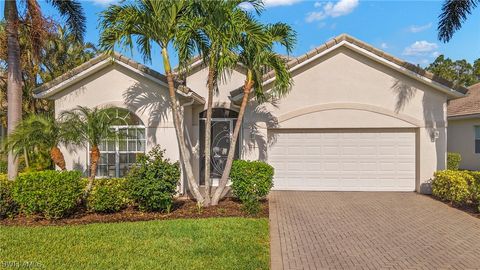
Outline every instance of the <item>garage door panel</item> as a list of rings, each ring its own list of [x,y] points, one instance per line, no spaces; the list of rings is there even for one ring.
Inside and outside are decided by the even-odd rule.
[[[280,190],[329,190],[352,191],[413,191],[415,187],[415,132],[396,132],[380,131],[350,132],[346,130],[345,132],[314,132],[308,131],[298,132],[289,132],[283,131],[273,134],[277,141],[269,149],[269,161],[275,168],[274,188]]]

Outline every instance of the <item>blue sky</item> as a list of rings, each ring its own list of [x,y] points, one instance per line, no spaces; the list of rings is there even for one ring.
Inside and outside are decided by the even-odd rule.
[[[287,0],[265,0],[266,8],[260,19],[265,22],[276,22],[281,21],[290,24],[298,33],[298,43],[292,55],[298,56],[342,33],[347,33],[400,58],[423,66],[433,61],[437,55],[443,54],[453,59],[466,59],[471,62],[480,57],[480,6],[471,14],[461,30],[457,32],[449,43],[443,43],[438,40],[436,28],[441,9],[442,1],[369,1],[347,0],[317,1]],[[82,2],[87,16],[87,30],[86,39],[96,44],[99,36],[98,21],[98,13],[117,0],[89,0]],[[41,4],[46,15],[58,20],[56,13],[43,1]],[[163,71],[159,57],[154,57],[153,63],[145,63],[157,70]],[[126,52],[127,56],[132,57],[138,61],[143,62],[137,52]],[[3,15],[3,4],[0,11]],[[159,54],[158,48],[154,53]]]

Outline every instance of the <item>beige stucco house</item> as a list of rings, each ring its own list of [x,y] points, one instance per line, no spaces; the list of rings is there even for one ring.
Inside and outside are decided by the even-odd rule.
[[[480,83],[477,83],[469,88],[466,96],[462,98],[450,101],[448,107],[448,120],[449,124],[448,133],[448,151],[453,152],[460,153],[462,158],[460,165],[460,169],[475,170],[480,170]]]
[[[275,168],[274,190],[393,191],[417,191],[428,192],[427,184],[434,172],[445,168],[447,145],[447,101],[464,96],[466,89],[458,88],[413,65],[400,60],[347,35],[341,35],[300,57],[290,59],[288,63],[294,83],[290,93],[283,99],[264,104],[249,102],[237,150],[239,159],[265,160]],[[79,106],[114,106],[119,108],[119,115],[125,116],[125,123],[114,128],[121,132],[130,132],[128,139],[105,142],[99,172],[105,176],[122,176],[135,159],[136,154],[146,151],[158,144],[165,148],[167,156],[175,161],[179,158],[178,149],[169,106],[164,76],[121,55],[112,57],[100,56],[36,90],[35,97],[55,100],[55,114]],[[207,70],[200,61],[194,61],[184,83],[178,85],[177,93],[183,108],[183,121],[197,179],[202,183],[204,118]],[[229,137],[236,119],[241,93],[240,89],[245,78],[242,68],[238,66],[225,82],[220,83],[214,102],[214,116],[212,128],[212,179],[216,180],[221,173],[229,144]],[[87,148],[66,148],[67,168],[87,171]],[[263,79],[267,89],[274,78],[269,74]],[[187,191],[184,184],[181,191]]]

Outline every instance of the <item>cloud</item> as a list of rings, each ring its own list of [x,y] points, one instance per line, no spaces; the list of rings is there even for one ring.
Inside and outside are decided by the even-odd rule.
[[[293,5],[302,1],[303,0],[264,0],[263,3],[265,7],[266,8],[280,6],[288,6]],[[241,6],[245,9],[249,10],[253,8],[252,7],[251,4],[247,3],[242,3]]]
[[[104,6],[105,7],[111,4],[115,4],[119,2],[119,0],[88,0],[91,2],[96,5]]]
[[[322,5],[322,3],[320,2],[315,2],[314,5],[315,8],[320,8]]]
[[[346,15],[350,13],[358,6],[359,2],[358,0],[341,0],[335,3],[329,2],[323,5],[317,5],[318,2],[314,4],[314,7],[324,7],[319,11],[308,12],[305,20],[309,23],[325,19],[329,17],[333,18],[342,16]]]
[[[409,32],[414,33],[418,33],[427,30],[432,27],[432,23],[430,21],[430,23],[423,25],[411,25],[408,29]]]
[[[387,49],[388,48],[388,44],[384,42],[383,41],[380,45],[381,48],[383,49]]]
[[[417,41],[412,44],[404,49],[403,54],[404,55],[410,56],[421,55],[425,55],[430,53],[438,48],[438,45],[435,43],[431,43],[424,40],[422,41]]]

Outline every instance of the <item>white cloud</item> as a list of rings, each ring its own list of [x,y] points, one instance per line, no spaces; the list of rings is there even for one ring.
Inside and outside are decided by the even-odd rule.
[[[320,2],[315,2],[314,5],[315,8],[320,8],[322,5],[322,3]]]
[[[383,49],[387,49],[388,48],[388,44],[384,42],[383,41],[380,45],[381,48]]]
[[[329,17],[333,18],[342,16],[346,15],[350,13],[358,6],[359,2],[358,0],[341,0],[335,3],[331,2],[326,3],[321,11],[315,11],[307,13],[305,21],[310,23],[316,21],[322,20]],[[315,3],[314,6],[318,6]]]
[[[104,6],[105,7],[111,4],[116,4],[120,1],[118,0],[88,0],[91,2],[96,5]]]
[[[293,5],[302,1],[303,0],[264,0],[263,3],[265,7],[266,8],[280,6],[288,6]],[[242,3],[241,6],[245,9],[249,10],[253,8],[252,7],[251,4],[247,3]]]
[[[439,56],[440,54],[440,52],[438,51],[434,51],[433,53],[432,51],[431,57],[435,58]]]
[[[430,23],[423,25],[411,25],[408,29],[408,31],[412,33],[416,33],[421,32],[427,30],[432,27],[432,23],[430,21]]]
[[[412,44],[404,49],[403,54],[404,55],[410,56],[419,55],[425,55],[430,53],[438,48],[438,45],[435,43],[431,43],[424,40],[422,41],[417,41]]]

